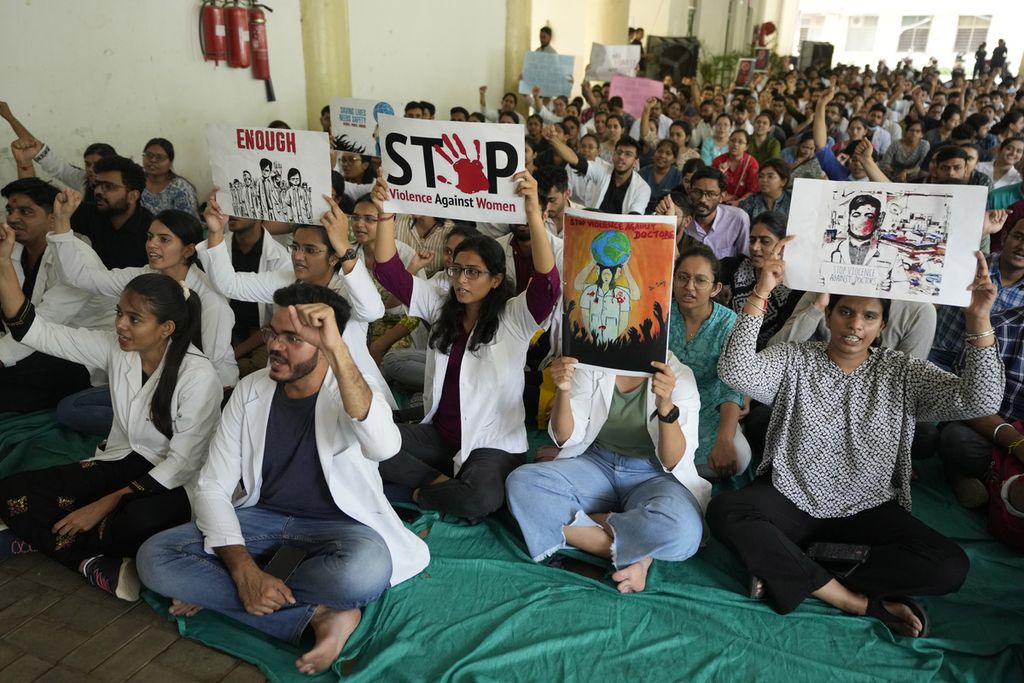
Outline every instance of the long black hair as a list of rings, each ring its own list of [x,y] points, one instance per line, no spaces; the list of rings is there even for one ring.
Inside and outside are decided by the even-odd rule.
[[[453,259],[465,251],[476,253],[492,276],[500,274],[504,276],[500,285],[492,289],[481,303],[479,318],[467,345],[467,351],[474,352],[482,345],[490,343],[494,339],[499,323],[499,318],[508,300],[515,294],[506,274],[506,253],[497,241],[487,235],[474,235],[465,238],[453,252]],[[441,308],[439,317],[432,327],[428,343],[430,347],[447,354],[455,341],[462,333],[465,316],[465,305],[459,302],[455,296],[453,283]]]
[[[166,209],[155,216],[153,221],[158,221],[169,229],[171,233],[181,240],[184,245],[197,245],[203,241],[203,233],[201,224],[194,216],[184,211],[173,209]],[[186,258],[186,263],[191,266],[197,262],[197,255],[194,251],[191,257]]]
[[[124,291],[133,293],[145,299],[150,310],[160,323],[172,321],[175,327],[169,339],[165,353],[163,369],[150,405],[150,418],[155,428],[169,439],[173,437],[173,417],[171,413],[171,402],[178,378],[181,363],[191,344],[202,350],[201,331],[201,301],[197,293],[191,291],[186,300],[184,286],[169,276],[159,273],[147,273],[136,277],[127,284]]]

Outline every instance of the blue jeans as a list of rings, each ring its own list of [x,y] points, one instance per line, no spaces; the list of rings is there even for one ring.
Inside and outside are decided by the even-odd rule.
[[[247,548],[259,566],[264,566],[282,545],[298,546],[309,553],[286,582],[297,601],[295,605],[286,605],[270,615],[258,616],[247,613],[238,595],[236,584],[217,555],[205,552],[203,535],[193,522],[154,535],[139,550],[136,558],[137,568],[143,583],[156,592],[218,612],[283,641],[297,643],[319,605],[339,610],[362,607],[380,596],[389,586],[392,569],[390,553],[383,539],[369,527],[351,520],[325,520],[294,517],[255,506],[235,510]]]
[[[700,507],[693,495],[673,476],[652,460],[620,456],[593,443],[586,452],[577,457],[526,465],[513,471],[507,481],[507,498],[509,506],[520,526],[531,557],[539,561],[568,546],[562,529],[567,526],[595,526],[586,513],[611,513],[606,520],[613,531],[612,562],[616,568],[626,567],[648,557],[659,560],[682,561],[696,553],[702,538],[703,525]]]
[[[57,404],[56,415],[58,423],[72,430],[91,435],[107,437],[111,429],[113,420],[113,412],[109,385],[103,385],[84,390],[66,397]]]

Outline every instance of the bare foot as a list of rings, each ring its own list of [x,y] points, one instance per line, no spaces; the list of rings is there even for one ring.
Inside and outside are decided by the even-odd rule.
[[[897,602],[883,601],[882,604],[887,611],[900,619],[904,623],[899,625],[889,625],[890,629],[901,635],[911,637],[918,637],[923,629],[923,625],[920,620],[909,607],[905,604]]]
[[[168,611],[171,615],[189,617],[193,616],[203,609],[200,605],[185,602],[176,598],[173,599]]]
[[[315,646],[294,663],[300,672],[311,675],[328,669],[338,657],[347,641],[358,625],[361,615],[361,609],[335,610],[321,605],[317,609],[310,623],[316,638]]]
[[[653,559],[648,557],[614,573],[611,578],[618,583],[618,590],[622,593],[629,593],[642,592],[645,588],[649,568]]]

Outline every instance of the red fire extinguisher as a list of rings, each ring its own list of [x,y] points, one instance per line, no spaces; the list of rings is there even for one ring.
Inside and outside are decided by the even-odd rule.
[[[232,4],[223,8],[226,16],[228,47],[228,65],[234,68],[248,68],[251,63],[251,50],[248,15],[248,10],[240,5],[240,0],[233,0]]]
[[[216,0],[205,0],[201,8],[199,19],[200,44],[205,60],[218,62],[227,59],[228,54],[224,8],[216,4]]]
[[[272,8],[265,5],[254,3],[249,11],[249,23],[253,56],[252,74],[255,79],[266,81],[267,100],[271,102],[276,101],[270,76],[269,55],[269,48],[267,40],[266,19],[263,9],[272,12]]]

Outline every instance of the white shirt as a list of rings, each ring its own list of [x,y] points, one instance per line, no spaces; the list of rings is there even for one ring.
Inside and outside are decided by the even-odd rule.
[[[403,525],[384,495],[377,463],[393,456],[401,448],[401,436],[392,419],[391,409],[375,379],[365,378],[373,394],[369,412],[362,421],[354,420],[345,412],[336,378],[328,368],[315,404],[315,438],[321,467],[333,500],[340,510],[378,533],[386,543],[392,559],[391,586],[396,585],[420,572],[429,563],[429,551],[425,543]],[[209,457],[199,476],[195,504],[196,523],[204,536],[204,548],[211,554],[216,547],[246,544],[234,509],[256,506],[261,492],[266,431],[276,384],[265,369],[243,378],[229,400],[209,450]]]
[[[214,289],[204,272],[194,265],[188,269],[185,281],[186,286],[200,296],[202,311],[201,333],[204,353],[214,365],[223,387],[234,386],[238,381],[238,369],[231,341],[231,335],[234,324],[234,315],[226,299]],[[75,243],[79,242],[71,232],[63,233],[49,233],[47,240],[55,249],[63,281],[68,284],[86,291],[117,298],[130,281],[139,275],[158,272],[149,266],[135,267],[108,270],[101,265],[95,268],[95,261],[81,257],[82,251]]]

